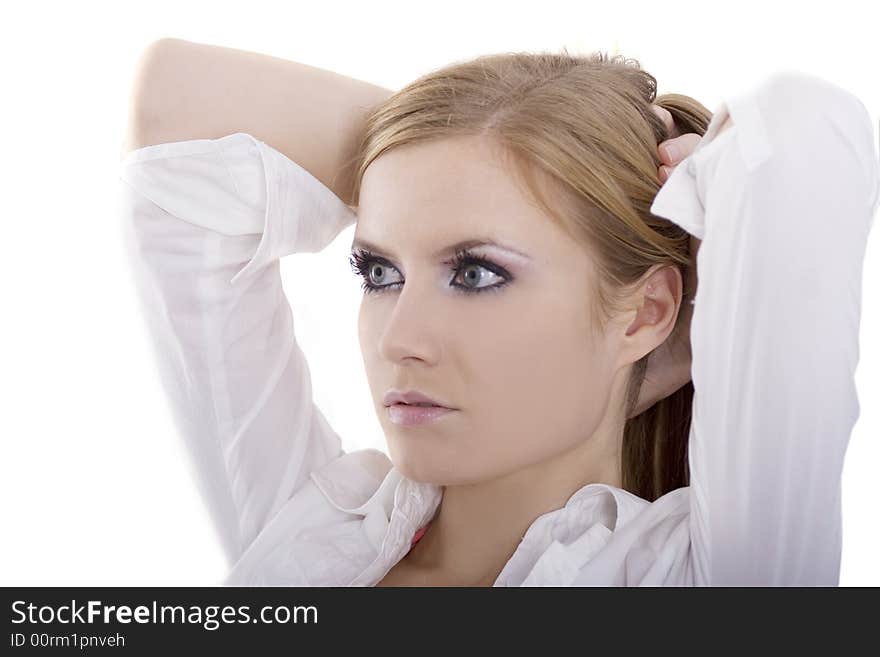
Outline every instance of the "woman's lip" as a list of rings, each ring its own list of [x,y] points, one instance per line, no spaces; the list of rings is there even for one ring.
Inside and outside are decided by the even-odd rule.
[[[456,410],[440,406],[422,406],[397,403],[386,407],[389,418],[392,423],[405,426],[418,425],[432,422]]]

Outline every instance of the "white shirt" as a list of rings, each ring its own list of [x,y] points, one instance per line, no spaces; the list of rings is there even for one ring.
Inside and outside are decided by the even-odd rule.
[[[860,410],[853,378],[858,359],[862,264],[868,235],[880,195],[880,173],[868,114],[858,98],[818,78],[784,71],[722,102],[697,150],[674,171],[653,202],[651,212],[676,223],[703,241],[697,258],[699,283],[691,328],[694,395],[689,441],[690,484],[651,502],[604,483],[585,485],[562,507],[535,519],[494,586],[669,585],[838,585],[841,542],[841,474],[847,442]],[[340,439],[313,401],[309,368],[294,335],[292,314],[281,285],[279,258],[291,253],[320,251],[357,218],[351,209],[305,169],[247,133],[149,146],[128,153],[121,168],[120,205],[127,247],[169,402],[199,477],[198,483],[232,568],[224,584],[373,586],[408,552],[415,532],[432,518],[442,498],[442,488],[405,479],[381,450],[342,451]],[[729,112],[735,126],[714,138]]]

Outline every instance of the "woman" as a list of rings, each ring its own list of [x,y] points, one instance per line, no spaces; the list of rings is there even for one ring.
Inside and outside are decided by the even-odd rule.
[[[214,51],[174,42],[160,48],[139,95],[145,107],[122,171],[128,246],[168,396],[232,567],[226,584],[479,586],[837,584],[840,555],[840,472],[858,406],[855,387],[862,264],[880,179],[867,112],[857,98],[823,80],[791,71],[770,75],[750,89],[728,97],[714,115],[686,95],[655,96],[656,80],[631,61],[597,55],[517,54],[486,56],[431,72],[370,107],[364,123],[307,137],[344,155],[318,179],[293,151],[281,152],[243,128],[185,140],[175,121],[174,110],[156,110],[169,76],[180,56],[206,59]],[[294,338],[292,316],[280,283],[279,257],[320,250],[356,221],[351,263],[365,286],[358,327],[366,374],[391,457],[373,449],[348,452],[312,400],[308,366]],[[663,146],[685,146],[685,162],[663,182]]]

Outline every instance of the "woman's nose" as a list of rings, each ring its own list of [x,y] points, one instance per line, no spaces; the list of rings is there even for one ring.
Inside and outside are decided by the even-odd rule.
[[[395,299],[390,313],[385,317],[379,344],[380,356],[391,362],[399,362],[409,358],[416,358],[432,364],[438,362],[441,352],[441,333],[444,323],[442,319],[444,313],[439,303],[432,302],[423,291],[420,295],[413,286],[408,288],[405,284]]]

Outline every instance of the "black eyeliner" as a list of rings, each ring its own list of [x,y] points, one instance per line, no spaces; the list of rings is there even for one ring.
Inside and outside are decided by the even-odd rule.
[[[463,285],[453,284],[454,278],[450,283],[450,287],[463,294],[470,295],[499,290],[514,279],[507,270],[499,265],[466,249],[459,249],[450,260],[443,263],[450,266],[456,278],[464,268],[470,265],[476,265],[484,268],[503,279],[500,283],[480,288],[469,288]],[[349,261],[354,273],[362,278],[361,286],[366,293],[382,292],[404,284],[400,282],[379,286],[374,285],[369,282],[369,268],[372,263],[378,263],[397,270],[396,266],[384,257],[363,248],[352,250]]]

